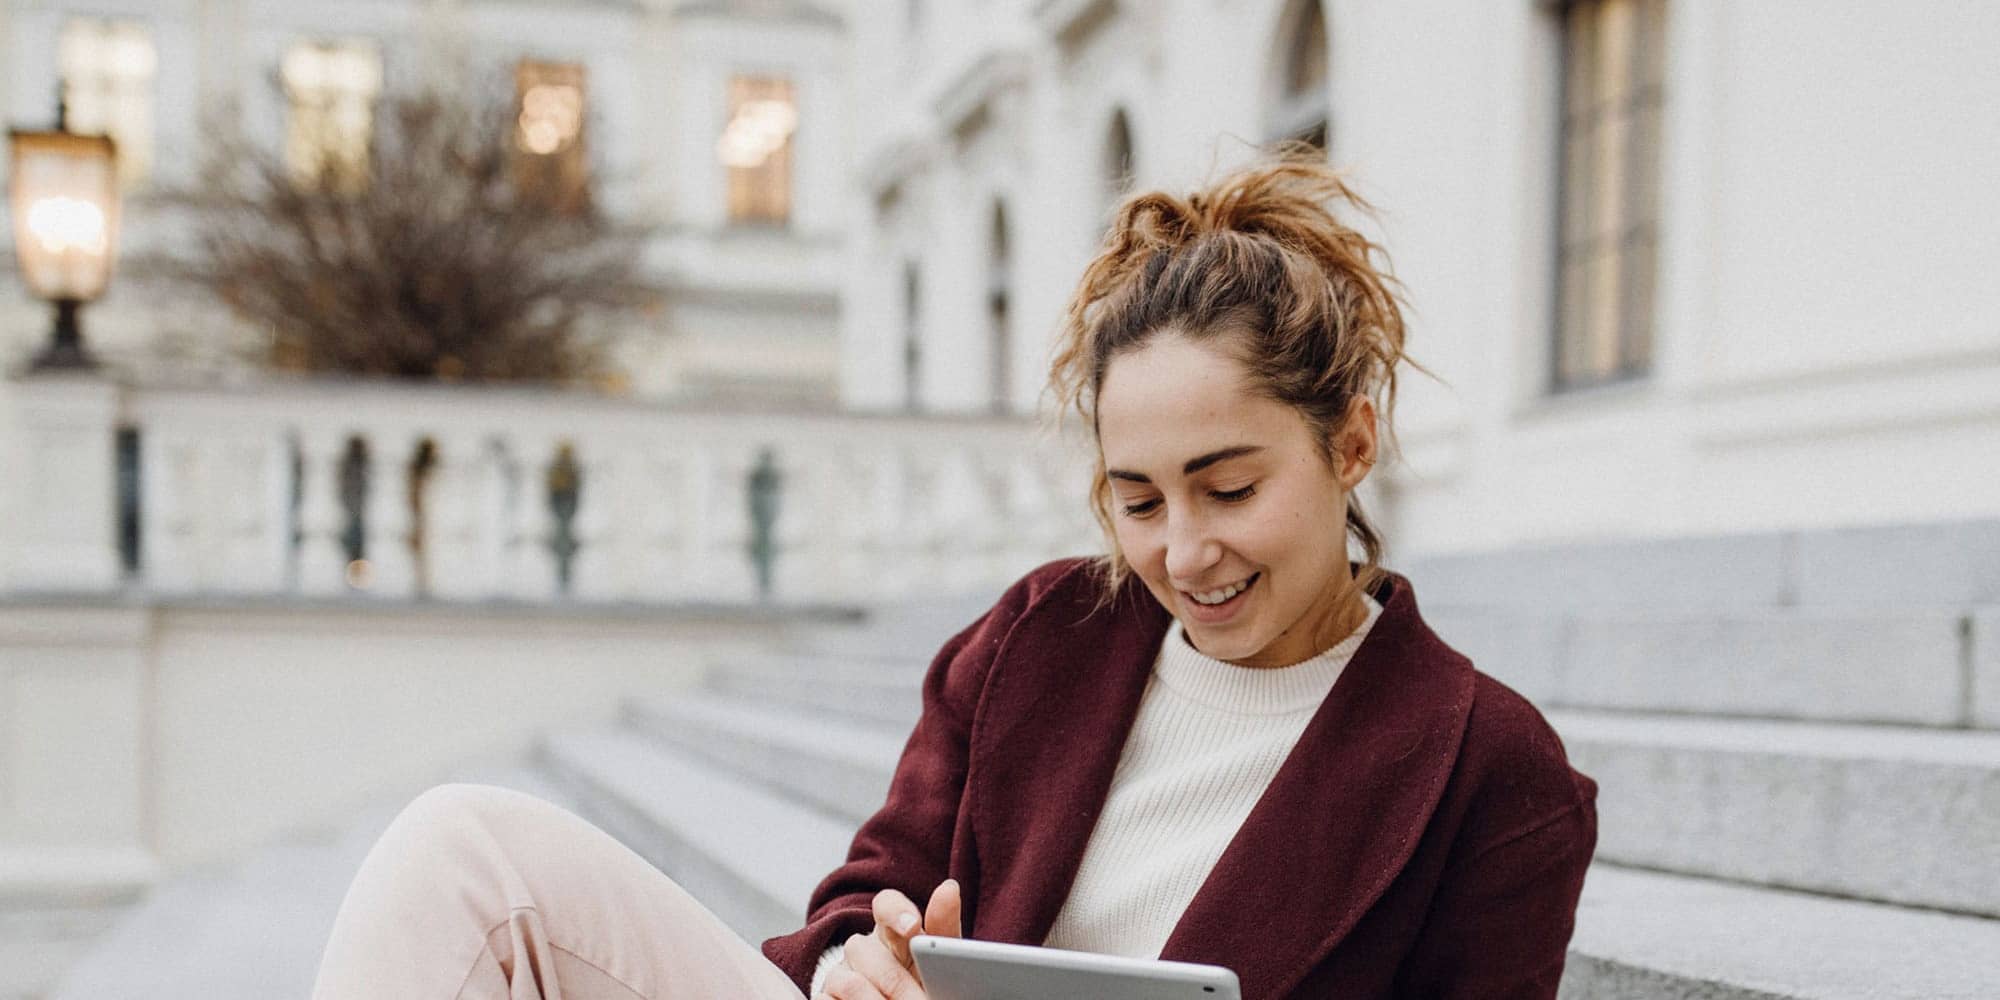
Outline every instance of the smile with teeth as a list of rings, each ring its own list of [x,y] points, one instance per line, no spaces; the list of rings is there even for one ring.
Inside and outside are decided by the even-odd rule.
[[[1197,603],[1204,605],[1217,605],[1225,602],[1244,590],[1256,579],[1257,573],[1242,581],[1217,590],[1203,593],[1187,593]]]

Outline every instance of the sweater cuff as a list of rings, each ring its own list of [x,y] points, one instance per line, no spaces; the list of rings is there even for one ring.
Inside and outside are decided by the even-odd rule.
[[[835,944],[822,953],[817,962],[811,981],[808,996],[816,998],[821,995],[825,979],[832,968],[840,964],[844,957],[844,944]]]

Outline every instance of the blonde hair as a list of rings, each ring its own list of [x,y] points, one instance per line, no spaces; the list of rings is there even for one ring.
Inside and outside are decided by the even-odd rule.
[[[1097,397],[1110,362],[1170,329],[1196,342],[1215,342],[1241,363],[1252,391],[1294,408],[1313,428],[1323,461],[1336,468],[1332,436],[1361,395],[1374,399],[1385,429],[1393,411],[1399,362],[1430,373],[1405,354],[1399,283],[1390,274],[1382,248],[1334,217],[1327,205],[1337,203],[1366,212],[1372,210],[1312,146],[1288,144],[1182,198],[1159,190],[1135,194],[1121,204],[1102,246],[1068,302],[1051,365],[1048,387],[1057,395],[1056,419],[1073,409],[1097,435]],[[1108,551],[1095,560],[1104,588],[1099,607],[1111,601],[1131,571],[1114,534],[1111,486],[1100,446],[1089,499]],[[1343,537],[1358,540],[1366,557],[1349,589],[1367,591],[1383,578],[1381,536],[1352,490],[1348,493]]]

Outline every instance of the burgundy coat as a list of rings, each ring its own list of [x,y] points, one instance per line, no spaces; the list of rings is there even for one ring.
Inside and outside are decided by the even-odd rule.
[[[1245,998],[1554,997],[1596,833],[1595,782],[1569,767],[1561,741],[1533,706],[1443,643],[1422,620],[1409,580],[1393,573],[1373,592],[1384,610],[1172,932],[1160,958],[1229,966],[1240,976]],[[856,834],[846,861],[813,891],[805,928],[764,942],[763,953],[805,989],[825,947],[872,928],[870,900],[882,887],[898,888],[920,905],[947,875],[962,883],[966,936],[989,941],[1041,944],[1067,898],[1171,617],[1134,577],[1111,607],[1090,614],[1100,583],[1082,558],[1044,564],[1010,587],[987,613],[943,645],[924,679],[922,712],[895,771],[886,803]]]

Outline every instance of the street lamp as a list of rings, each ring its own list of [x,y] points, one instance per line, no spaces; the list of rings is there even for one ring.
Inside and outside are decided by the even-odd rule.
[[[115,144],[108,136],[75,135],[67,130],[65,112],[59,102],[56,127],[53,131],[9,130],[11,207],[16,256],[29,291],[56,306],[51,345],[32,363],[32,371],[91,369],[97,364],[83,348],[78,316],[82,305],[101,296],[107,287],[115,251],[119,212]]]

